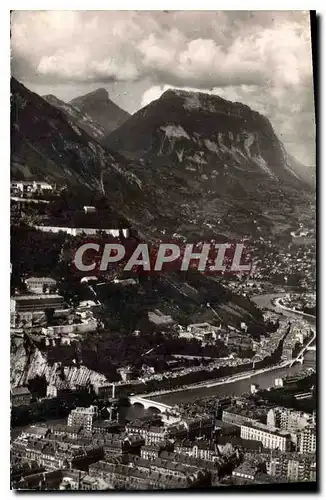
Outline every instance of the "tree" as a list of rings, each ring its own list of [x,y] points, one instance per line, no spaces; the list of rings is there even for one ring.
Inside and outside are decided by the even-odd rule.
[[[34,396],[38,398],[44,397],[46,396],[47,386],[47,382],[45,376],[41,376],[37,375],[35,377],[28,382],[28,387],[33,396]]]
[[[52,322],[55,310],[54,308],[49,308],[45,310],[45,314],[47,322],[47,325],[51,324]]]

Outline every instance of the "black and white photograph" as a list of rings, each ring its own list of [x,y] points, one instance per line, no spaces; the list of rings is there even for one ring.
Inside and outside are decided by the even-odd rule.
[[[319,481],[317,416],[316,203],[316,142],[317,16],[311,10],[11,10],[10,19],[10,263],[10,349],[10,429],[2,428],[10,437],[10,489],[17,491],[121,491],[247,493],[252,491],[317,492]]]

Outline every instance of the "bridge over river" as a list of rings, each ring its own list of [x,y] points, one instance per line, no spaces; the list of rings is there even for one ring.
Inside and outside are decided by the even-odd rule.
[[[140,396],[131,396],[129,399],[131,405],[137,404],[142,406],[145,410],[153,408],[154,409],[158,409],[161,413],[165,413],[172,409],[172,407],[171,406],[164,403],[145,398],[146,397]]]

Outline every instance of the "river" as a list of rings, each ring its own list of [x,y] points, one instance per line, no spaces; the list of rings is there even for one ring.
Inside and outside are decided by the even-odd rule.
[[[283,294],[277,293],[279,294],[268,294],[258,295],[251,297],[251,300],[261,309],[265,307],[278,313],[281,313],[286,316],[297,319],[299,318],[303,319],[309,323],[314,330],[316,327],[316,319],[308,315],[303,315],[295,312],[291,312],[273,304],[273,300],[286,296],[288,294],[284,293]]]
[[[191,401],[201,397],[220,396],[240,395],[250,391],[250,385],[254,383],[265,389],[274,385],[275,378],[293,375],[300,372],[307,367],[304,360],[304,365],[298,364],[291,367],[280,368],[257,375],[252,375],[251,377],[231,383],[212,387],[204,387],[186,390],[173,393],[155,396],[151,397],[152,400],[158,401],[170,405],[174,405],[182,402]],[[287,295],[278,293],[279,294],[267,294],[254,296],[250,299],[260,308],[268,308],[291,318],[301,318],[306,320],[314,330],[316,327],[316,320],[308,316],[303,316],[297,313],[291,312],[274,305],[272,302],[276,298]],[[311,353],[309,356],[309,366],[311,366]]]
[[[283,377],[296,374],[302,371],[305,367],[305,361],[303,365],[299,364],[290,367],[277,369],[257,375],[252,375],[251,377],[231,383],[217,386],[196,388],[152,397],[150,399],[164,403],[172,406],[181,402],[191,401],[199,398],[212,396],[223,397],[221,396],[239,395],[250,391],[250,385],[254,383],[259,385],[263,389],[273,386],[276,377]],[[286,316],[294,318],[302,317],[309,322],[312,328],[316,329],[316,322],[314,318],[302,316],[296,313],[288,311],[273,305],[272,300],[286,294],[265,294],[254,296],[251,299],[261,308],[266,308],[274,310],[279,313],[281,312]],[[140,406],[135,405],[121,409],[121,423],[126,419],[131,420],[153,412],[150,410],[145,410]],[[26,426],[12,429],[12,438],[18,435]],[[67,418],[46,422],[50,425],[53,424],[66,423]],[[313,351],[309,351],[307,358],[309,357],[309,366],[312,366],[311,357]]]

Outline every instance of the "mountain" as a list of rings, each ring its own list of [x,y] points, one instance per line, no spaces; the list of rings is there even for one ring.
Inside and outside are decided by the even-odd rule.
[[[308,166],[304,165],[291,155],[289,153],[288,157],[290,158],[292,168],[299,178],[305,183],[315,188],[316,180],[316,168],[313,166]]]
[[[212,159],[216,167],[227,167],[240,168],[244,172],[295,181],[296,173],[292,171],[288,156],[267,118],[243,104],[225,100],[215,95],[177,90],[168,90],[158,99],[136,113],[108,137],[107,144],[119,151],[123,151],[127,155],[138,158],[156,155],[174,160],[178,164],[189,163],[195,165],[207,165]]]
[[[75,98],[68,103],[78,109],[97,124],[101,126],[106,132],[107,135],[123,124],[130,116],[130,114],[123,110],[109,99],[109,93],[103,88],[99,88],[99,89],[80,97]]]
[[[268,119],[244,104],[228,101],[215,95],[177,90],[168,90],[158,99],[131,116],[123,125],[108,136],[105,144],[140,164],[136,174],[148,183],[155,184],[165,199],[165,206],[174,206],[177,220],[183,212],[190,224],[215,231],[219,228],[223,234],[256,234],[286,232],[291,225],[296,223],[299,208],[304,210],[311,193],[309,186],[302,180],[293,167],[294,163],[277,137]],[[182,222],[178,227],[178,233],[182,233],[187,229]],[[177,197],[179,201],[178,206],[174,205]]]
[[[82,112],[77,108],[70,104],[68,104],[62,101],[55,96],[50,94],[41,97],[45,100],[51,105],[59,109],[66,115],[67,119],[74,122],[80,129],[84,130],[87,134],[98,142],[103,141],[107,134],[107,130],[99,124],[94,121],[88,114]]]
[[[74,193],[78,190],[104,193],[108,196],[114,209],[135,214],[135,204],[141,206],[139,195],[143,196],[141,181],[128,169],[128,163],[124,157],[104,147],[92,139],[60,110],[53,106],[36,94],[32,92],[12,77],[11,82],[11,175],[13,180],[45,180],[59,184],[67,184]]]
[[[13,179],[35,179],[66,184],[76,190],[86,189],[103,193],[107,196],[114,210],[126,218],[140,233],[150,239],[169,239],[179,237],[186,239],[250,236],[276,237],[297,229],[299,217],[307,210],[311,196],[307,187],[292,170],[289,158],[267,119],[243,105],[203,94],[170,91],[131,117],[107,138],[105,147],[90,137],[70,114],[75,108],[62,110],[30,91],[16,80],[12,78],[11,113],[12,130],[11,145],[11,172]]]

